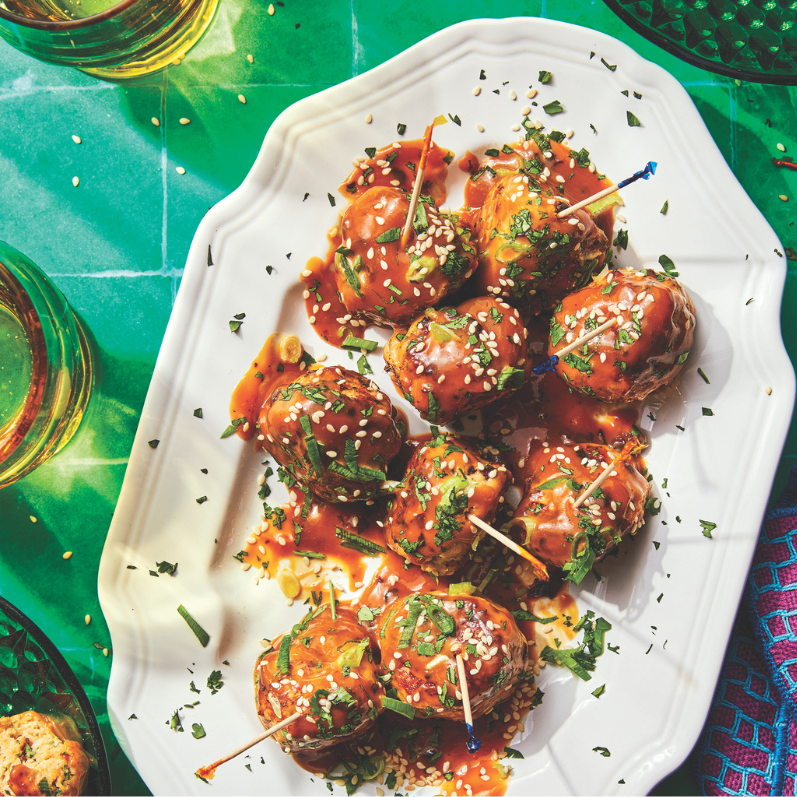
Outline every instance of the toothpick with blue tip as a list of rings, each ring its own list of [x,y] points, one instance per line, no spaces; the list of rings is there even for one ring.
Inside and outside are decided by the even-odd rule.
[[[467,748],[470,753],[475,753],[481,748],[481,741],[475,737],[474,732],[472,715],[464,662],[460,653],[457,653],[456,659],[459,683],[459,687],[462,697],[466,727],[469,737],[466,743]]]
[[[591,204],[640,179],[648,180],[655,173],[657,166],[657,162],[648,162],[643,170],[638,171],[628,178],[610,186],[583,200],[561,211],[556,214],[557,218],[564,218],[576,211]]]
[[[616,323],[616,318],[612,318],[594,329],[587,332],[541,363],[532,369],[535,374],[540,375],[549,371],[553,371],[560,359],[589,341],[606,331]]]

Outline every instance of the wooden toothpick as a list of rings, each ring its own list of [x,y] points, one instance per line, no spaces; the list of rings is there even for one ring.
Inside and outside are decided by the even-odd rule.
[[[196,776],[206,779],[210,779],[215,775],[215,771],[218,767],[249,749],[264,740],[291,724],[304,715],[303,712],[295,712],[295,713],[274,725],[263,733],[259,735],[208,767],[204,767],[196,771]]]
[[[571,343],[566,346],[532,369],[534,373],[541,374],[547,371],[552,371],[560,359],[607,330],[616,323],[616,318],[612,318],[594,329],[585,333]]]
[[[593,493],[599,488],[631,454],[635,450],[639,451],[642,447],[637,440],[629,440],[625,445],[621,452],[590,485],[576,500],[573,505],[574,509],[578,509],[586,500]]]
[[[632,176],[599,191],[593,195],[575,204],[556,213],[556,217],[561,219],[580,209],[589,205],[640,179],[648,179],[656,172],[657,162],[648,162],[643,170],[637,172]]]
[[[594,492],[601,486],[606,479],[615,472],[615,468],[619,464],[620,456],[608,464],[604,470],[575,501],[573,505],[574,509],[578,509],[586,500]]]
[[[532,554],[520,546],[506,535],[497,530],[472,513],[468,515],[468,520],[521,557],[529,561],[533,566],[535,576],[541,580],[548,580],[548,574],[546,566]]]
[[[419,162],[417,166],[414,186],[409,208],[406,222],[401,234],[400,245],[403,250],[407,243],[413,224],[423,182],[424,174],[429,153],[431,147],[433,130],[436,125],[443,124],[447,121],[444,116],[438,116],[433,120],[432,124],[427,127],[425,135],[423,148]]]
[[[475,753],[480,748],[481,743],[475,736],[473,730],[473,720],[468,687],[467,683],[465,666],[461,654],[457,653],[456,658],[460,691],[463,703],[463,709],[467,731],[469,736],[467,743],[468,752]]]

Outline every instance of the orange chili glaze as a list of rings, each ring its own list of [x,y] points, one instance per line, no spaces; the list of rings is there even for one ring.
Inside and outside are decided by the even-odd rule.
[[[266,398],[274,388],[283,383],[288,383],[304,368],[301,363],[282,363],[276,350],[280,335],[276,333],[269,337],[243,377],[239,382],[232,394],[230,405],[230,417],[232,422],[242,418],[246,420],[236,428],[237,435],[246,441],[255,435],[255,420]],[[262,444],[257,440],[255,448],[261,448]]]
[[[297,574],[307,591],[328,591],[329,571],[342,569],[349,577],[349,589],[354,590],[355,584],[363,581],[366,568],[366,553],[344,546],[336,535],[336,528],[344,529],[384,547],[384,533],[377,523],[385,512],[380,506],[369,507],[361,503],[335,504],[326,503],[303,491],[297,486],[292,486],[290,502],[282,505],[271,517],[261,516],[261,524],[252,531],[255,542],[247,544],[239,560],[257,569],[263,569],[273,577],[279,569],[280,560],[288,559],[290,568]],[[311,558],[308,566],[301,551],[324,554],[324,560]],[[314,574],[311,569],[317,561],[323,565],[320,574]]]
[[[318,335],[330,344],[339,348],[349,333],[358,336],[371,324],[362,319],[352,319],[345,308],[336,289],[335,275],[329,272],[335,260],[335,252],[342,245],[338,218],[328,231],[329,248],[325,258],[311,257],[305,269],[311,273],[303,278],[306,310]],[[337,190],[350,201],[373,186],[389,186],[412,192],[416,172],[408,164],[418,167],[424,140],[419,139],[379,148],[373,157],[364,157]],[[434,144],[430,150],[424,175],[423,194],[432,197],[438,207],[445,201],[446,193],[445,181],[448,169],[445,158],[454,154]]]
[[[564,177],[562,195],[573,204],[594,194],[612,184],[606,177],[590,171],[588,167],[579,166],[573,158],[574,153],[563,143],[550,141],[550,149],[554,157],[545,160],[534,142],[519,142],[513,145],[504,145],[513,150],[509,153],[499,149],[499,156],[487,156],[481,159],[469,152],[457,162],[460,169],[475,176],[484,165],[490,167],[495,173],[485,170],[478,178],[467,181],[465,192],[465,207],[461,213],[461,221],[473,226],[479,218],[479,211],[492,187],[508,171],[518,171],[528,157],[523,146],[528,143],[540,161],[550,169],[551,175],[548,184],[556,184],[556,176]],[[611,241],[614,218],[613,209],[609,208],[597,216],[595,222]]]
[[[31,795],[42,794],[38,787],[40,776],[35,770],[28,768],[24,763],[18,763],[11,767],[8,784],[12,794],[21,795]]]
[[[514,475],[515,483],[522,486],[530,473],[528,466],[532,455],[545,440],[554,446],[563,443],[597,443],[611,446],[619,450],[634,433],[642,434],[636,427],[639,417],[639,404],[620,403],[611,404],[577,393],[553,372],[537,375],[529,371],[522,390],[502,402],[492,405],[489,420],[485,425],[485,432],[490,439],[512,447],[504,456]],[[547,358],[544,347],[535,342],[547,339],[547,321],[533,318],[527,325],[529,342],[530,366],[534,367]]]

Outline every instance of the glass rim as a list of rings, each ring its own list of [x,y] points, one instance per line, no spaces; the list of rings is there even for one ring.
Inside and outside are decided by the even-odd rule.
[[[130,8],[141,0],[122,0],[105,11],[80,19],[67,21],[47,20],[36,20],[16,14],[0,7],[0,18],[21,26],[31,28],[43,30],[71,30],[85,28],[107,21]]]

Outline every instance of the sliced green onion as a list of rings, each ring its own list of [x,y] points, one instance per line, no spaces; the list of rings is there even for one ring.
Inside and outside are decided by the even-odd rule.
[[[365,350],[368,352],[372,352],[377,348],[378,344],[376,341],[369,340],[357,337],[352,335],[348,335],[341,345],[344,348],[349,348],[357,350]]]
[[[290,647],[292,639],[291,634],[285,634],[281,642],[277,662],[277,669],[282,675],[286,675],[289,673],[290,665]]]
[[[415,600],[408,604],[408,616],[403,622],[402,632],[397,645],[397,649],[408,648],[411,644],[416,627],[417,621],[420,616],[422,609],[421,601]]]
[[[336,527],[335,531],[336,535],[341,541],[342,546],[356,550],[369,555],[374,555],[387,552],[385,548],[378,544],[342,528]]]
[[[541,624],[547,624],[556,621],[557,616],[542,618],[523,610],[516,610],[511,612],[516,621],[532,621]]]
[[[414,719],[415,715],[415,709],[408,704],[394,698],[384,697],[382,700],[382,704],[384,708],[400,714],[409,719]]]
[[[325,559],[325,554],[317,552],[311,551],[305,551],[297,549],[293,553],[298,556],[303,556],[312,559]]]
[[[177,610],[189,626],[203,647],[206,647],[210,638],[209,634],[201,627],[185,608],[183,605],[179,605]]]

